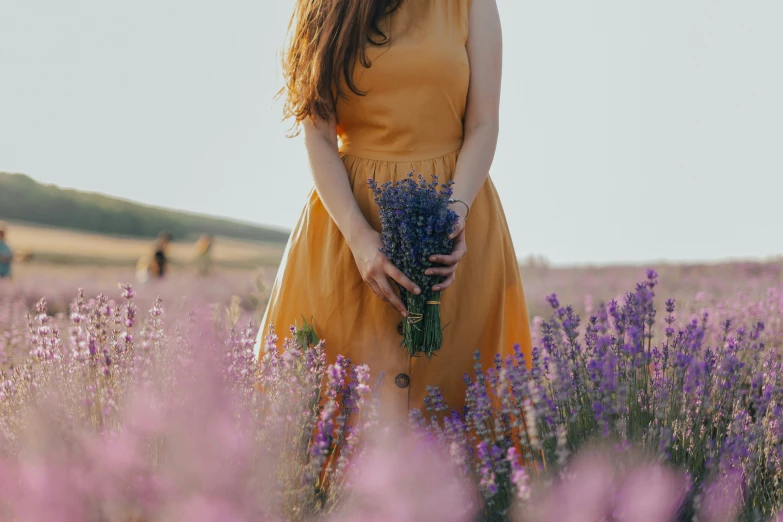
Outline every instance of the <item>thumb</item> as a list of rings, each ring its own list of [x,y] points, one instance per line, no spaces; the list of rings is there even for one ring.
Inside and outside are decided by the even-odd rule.
[[[463,222],[462,218],[460,218],[452,230],[451,234],[449,234],[448,239],[452,240],[453,239],[457,237],[461,232],[464,226],[464,222]]]

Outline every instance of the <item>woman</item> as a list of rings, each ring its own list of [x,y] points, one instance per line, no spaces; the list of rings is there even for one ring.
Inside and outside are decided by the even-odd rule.
[[[210,234],[203,234],[197,242],[195,246],[196,253],[195,258],[196,274],[203,277],[210,274],[212,267],[212,251],[214,240]]]
[[[516,342],[528,356],[531,348],[528,317],[516,258],[498,195],[488,175],[497,143],[501,64],[500,22],[494,0],[298,0],[292,24],[292,39],[284,58],[286,111],[303,130],[315,186],[289,242],[260,330],[258,350],[269,325],[282,333],[297,320],[312,318],[316,333],[325,341],[330,362],[340,353],[386,376],[381,391],[382,403],[393,416],[407,415],[408,408],[421,407],[429,385],[438,385],[450,407],[464,405],[463,375],[474,370],[473,352],[479,350],[484,367],[491,365],[495,354],[508,355]],[[412,171],[428,176],[437,174],[442,181],[455,180],[452,209],[459,214],[454,252],[433,259],[443,267],[431,269],[442,277],[441,319],[445,327],[443,347],[436,357],[408,359],[397,326],[408,313],[393,287],[398,284],[413,292],[420,290],[381,254],[379,213],[366,182],[371,177],[380,183],[400,179]]]
[[[167,250],[171,237],[169,233],[165,232],[161,232],[154,246],[154,252],[152,257],[152,261],[150,269],[152,276],[159,278],[163,278],[167,272],[168,262]]]
[[[11,267],[13,260],[13,253],[11,249],[5,241],[6,230],[7,230],[5,222],[0,221],[0,279],[11,279]]]

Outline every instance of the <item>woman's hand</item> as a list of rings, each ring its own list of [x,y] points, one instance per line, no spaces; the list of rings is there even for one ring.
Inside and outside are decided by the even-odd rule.
[[[435,255],[430,257],[430,261],[444,266],[430,268],[425,271],[425,275],[436,275],[444,277],[444,280],[432,287],[433,291],[443,291],[454,283],[456,270],[460,262],[467,252],[467,248],[465,234],[465,216],[466,212],[463,205],[461,210],[459,207],[453,209],[460,216],[449,238],[454,240],[454,246],[451,254],[447,255]]]
[[[382,243],[380,234],[371,228],[350,246],[358,269],[362,278],[371,288],[380,299],[388,303],[399,311],[403,316],[407,318],[407,310],[401,299],[394,290],[389,279],[393,280],[410,292],[418,295],[422,291],[392,263],[381,251]]]
[[[380,234],[371,228],[362,213],[354,197],[347,172],[338,152],[336,124],[334,120],[326,121],[317,118],[316,121],[304,120],[303,125],[306,146],[316,188],[322,202],[349,245],[362,278],[379,297],[407,316],[407,310],[388,279],[393,279],[409,291],[417,294],[421,292],[416,285],[401,273],[380,251],[382,245]]]

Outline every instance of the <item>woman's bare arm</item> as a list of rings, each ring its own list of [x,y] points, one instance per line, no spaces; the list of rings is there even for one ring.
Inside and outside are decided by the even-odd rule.
[[[469,33],[467,49],[471,71],[466,113],[464,124],[464,140],[455,172],[454,198],[462,200],[471,205],[488,176],[496,149],[499,126],[499,110],[502,63],[502,43],[500,19],[495,0],[473,0],[469,20]]]
[[[310,167],[316,189],[323,203],[330,215],[337,225],[349,245],[353,244],[373,230],[361,212],[353,196],[346,170],[338,152],[336,126],[334,122],[328,122],[320,119],[315,122],[303,121],[304,138]]]
[[[453,198],[471,206],[488,176],[496,149],[499,125],[499,110],[502,58],[502,42],[500,20],[495,0],[473,0],[469,17],[469,33],[467,49],[471,69],[470,82],[464,126],[464,139],[454,177],[455,182]],[[455,246],[452,254],[445,256],[434,256],[431,260],[446,266],[432,269],[428,272],[444,276],[444,281],[435,286],[434,290],[443,290],[453,283],[457,266],[467,252],[464,231],[467,208],[462,203],[454,203],[451,208],[460,215],[460,220],[452,235],[455,240]]]
[[[404,305],[389,283],[389,278],[395,280],[409,291],[415,293],[421,293],[417,286],[394,266],[380,251],[382,245],[379,233],[374,230],[366,220],[354,198],[347,172],[338,152],[335,122],[320,120],[313,122],[307,121],[303,122],[305,143],[315,186],[321,200],[344,237],[353,254],[359,271],[363,279],[381,299],[389,303],[404,315],[408,314]]]

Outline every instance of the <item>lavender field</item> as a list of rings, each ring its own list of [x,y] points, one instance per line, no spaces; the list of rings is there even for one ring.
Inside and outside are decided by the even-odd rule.
[[[532,362],[518,356],[465,376],[467,409],[453,412],[433,387],[426,411],[413,411],[406,426],[385,423],[379,412],[372,369],[347,360],[326,361],[319,334],[305,325],[268,334],[266,355],[257,362],[252,349],[274,271],[222,271],[203,279],[177,272],[166,280],[137,286],[117,285],[133,276],[120,270],[30,269],[11,283],[0,283],[0,519],[12,521],[409,521],[774,521],[783,508],[783,356],[783,281],[780,262],[693,266],[578,268],[522,267],[536,346]]]

